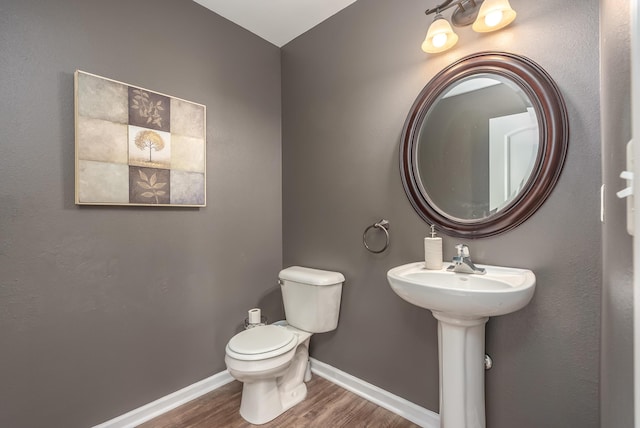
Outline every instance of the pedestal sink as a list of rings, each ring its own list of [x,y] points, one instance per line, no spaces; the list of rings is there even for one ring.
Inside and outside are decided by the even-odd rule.
[[[440,428],[485,428],[484,377],[485,324],[491,316],[502,315],[517,311],[527,305],[533,296],[535,285],[535,276],[531,270],[483,265],[475,265],[486,269],[485,275],[448,272],[446,261],[442,270],[425,270],[423,261],[396,267],[388,271],[387,277],[393,291],[399,296],[410,303],[430,310],[438,322],[439,364],[440,370]]]

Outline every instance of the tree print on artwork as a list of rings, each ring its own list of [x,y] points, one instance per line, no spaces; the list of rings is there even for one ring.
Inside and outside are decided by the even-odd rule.
[[[165,144],[161,136],[157,133],[153,131],[149,130],[145,130],[137,133],[134,141],[136,146],[141,150],[145,152],[148,148],[149,154],[149,162],[152,162],[152,153],[154,150],[158,152],[164,149]]]

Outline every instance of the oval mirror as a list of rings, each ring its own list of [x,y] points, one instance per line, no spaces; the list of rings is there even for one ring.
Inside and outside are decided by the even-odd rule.
[[[494,235],[516,227],[532,215],[549,195],[560,175],[568,147],[568,122],[565,104],[557,86],[541,67],[527,58],[513,54],[497,52],[483,52],[462,58],[438,73],[419,94],[408,116],[403,130],[400,151],[401,172],[404,189],[411,203],[422,218],[452,236],[475,238]]]

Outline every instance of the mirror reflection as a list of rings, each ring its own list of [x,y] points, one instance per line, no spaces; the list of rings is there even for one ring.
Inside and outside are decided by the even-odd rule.
[[[444,89],[428,110],[419,128],[414,156],[420,190],[434,208],[443,215],[461,222],[471,222],[483,219],[501,211],[513,201],[527,185],[536,164],[540,144],[539,121],[532,103],[526,93],[514,82],[497,74],[480,73],[456,81]]]

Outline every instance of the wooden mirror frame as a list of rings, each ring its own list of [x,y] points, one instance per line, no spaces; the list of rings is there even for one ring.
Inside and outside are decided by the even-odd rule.
[[[461,58],[438,73],[419,94],[410,111],[403,128],[400,147],[400,167],[403,187],[413,207],[422,218],[448,235],[465,238],[476,238],[492,236],[512,229],[524,222],[543,204],[554,187],[561,173],[568,148],[569,136],[568,116],[563,98],[556,84],[545,70],[530,59],[516,54],[501,52],[480,52]],[[416,154],[420,129],[429,109],[442,93],[453,84],[472,75],[487,73],[502,76],[517,84],[529,97],[536,113],[540,138],[537,159],[530,177],[520,193],[503,209],[483,219],[462,221],[454,217],[445,215],[437,209],[423,188],[418,172]]]

